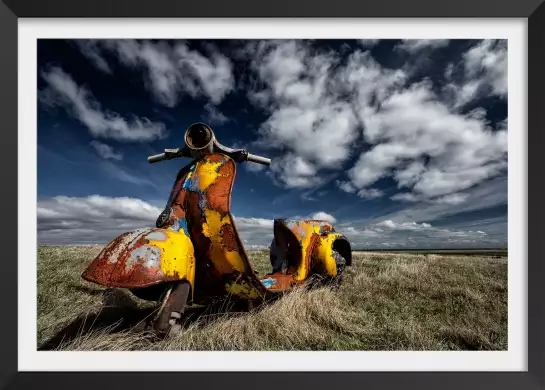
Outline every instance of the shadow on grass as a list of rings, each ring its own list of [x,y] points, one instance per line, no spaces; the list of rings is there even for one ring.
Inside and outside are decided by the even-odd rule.
[[[47,341],[40,346],[37,350],[53,350],[63,344],[82,336],[91,331],[103,328],[109,328],[111,332],[119,332],[133,328],[137,328],[139,324],[145,324],[147,318],[153,317],[155,308],[139,308],[129,293],[119,289],[109,289],[103,290],[95,289],[79,286],[74,286],[75,289],[90,295],[103,295],[103,306],[100,312],[81,315],[63,328]]]
[[[142,308],[138,306],[131,293],[121,289],[111,288],[103,290],[90,288],[82,286],[72,286],[80,292],[92,295],[103,295],[103,306],[100,312],[81,315],[63,328],[47,341],[40,346],[37,350],[54,350],[66,343],[83,336],[92,331],[106,328],[110,334],[130,330],[137,332],[149,331],[159,305],[155,307]],[[186,307],[182,321],[185,328],[197,322],[204,324],[228,313],[245,312],[247,308],[228,301],[219,301],[206,306],[193,305]]]

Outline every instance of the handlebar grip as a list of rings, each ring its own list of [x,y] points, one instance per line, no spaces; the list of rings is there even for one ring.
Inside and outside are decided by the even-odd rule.
[[[147,157],[148,163],[153,163],[165,160],[167,159],[167,155],[165,153],[162,153],[160,154]]]
[[[261,164],[269,166],[271,163],[271,159],[255,155],[248,153],[247,160],[247,161]]]

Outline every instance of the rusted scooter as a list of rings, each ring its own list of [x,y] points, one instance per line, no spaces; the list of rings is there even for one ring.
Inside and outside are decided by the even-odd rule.
[[[174,149],[167,149],[162,153],[148,158],[149,163],[178,158],[192,158],[191,162],[179,171],[165,208],[156,221],[156,227],[144,228],[122,234],[107,245],[82,274],[83,279],[108,287],[126,288],[139,298],[161,302],[152,325],[160,337],[177,333],[181,328],[181,318],[187,303],[206,305],[218,299],[226,298],[257,305],[299,286],[315,276],[324,281],[339,281],[345,266],[351,265],[352,257],[350,244],[342,234],[336,232],[329,221],[275,219],[274,224],[274,236],[271,260],[274,271],[259,278],[250,263],[230,212],[231,194],[237,163],[248,162],[270,165],[270,159],[249,153],[245,150],[228,148],[220,144],[209,126],[202,123],[190,125],[185,134],[186,147]]]

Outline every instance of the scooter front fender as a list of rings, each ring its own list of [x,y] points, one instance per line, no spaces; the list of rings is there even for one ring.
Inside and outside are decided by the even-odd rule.
[[[183,228],[178,231],[171,229],[147,228],[125,233],[116,238],[105,247],[82,274],[84,279],[104,286],[126,288],[139,288],[146,287],[164,282],[186,280],[190,283],[193,293],[195,274],[195,260],[193,244]]]

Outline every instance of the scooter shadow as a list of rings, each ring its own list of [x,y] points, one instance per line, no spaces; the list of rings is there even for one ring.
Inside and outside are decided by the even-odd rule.
[[[79,286],[74,286],[74,288],[91,295],[102,295],[103,305],[99,312],[81,315],[62,329],[40,346],[37,350],[55,350],[74,339],[84,336],[90,332],[106,328],[108,333],[116,333],[130,330],[136,332],[143,332],[150,323],[157,311],[159,306],[143,308],[139,306],[133,295],[126,290],[113,288],[102,290]],[[231,301],[225,301],[206,306],[191,305],[187,307],[184,313],[182,321],[184,327],[188,327],[197,322],[206,323],[218,316],[245,311]],[[150,335],[150,342],[155,339]]]

